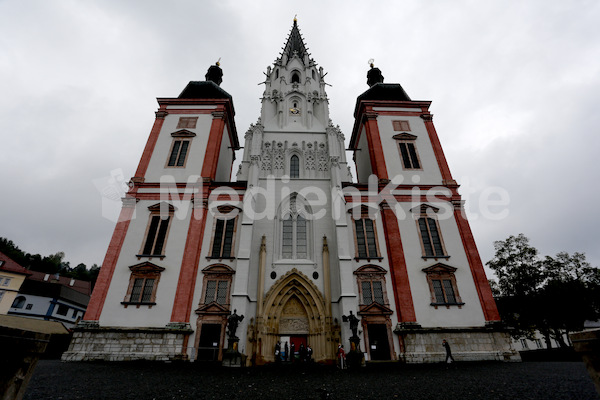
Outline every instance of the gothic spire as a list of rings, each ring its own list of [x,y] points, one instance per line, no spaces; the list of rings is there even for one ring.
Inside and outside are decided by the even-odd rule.
[[[295,52],[301,60],[304,60],[304,56],[308,53],[302,37],[299,30],[296,17],[294,19],[293,26],[291,31],[288,37],[287,42],[284,48],[282,55],[285,55],[288,60],[292,58]]]

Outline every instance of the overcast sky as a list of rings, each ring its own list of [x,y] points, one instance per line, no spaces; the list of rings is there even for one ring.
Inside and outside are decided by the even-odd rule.
[[[350,139],[356,97],[366,90],[367,61],[373,57],[388,83],[401,83],[413,100],[433,100],[434,122],[454,178],[458,181],[472,213],[471,224],[484,263],[494,256],[493,242],[523,232],[544,256],[562,251],[586,253],[589,261],[600,267],[600,213],[594,205],[600,195],[598,160],[600,145],[600,3],[596,1],[376,1],[307,1],[295,2],[271,1],[32,1],[0,0],[0,180],[1,184],[0,235],[12,240],[24,251],[46,255],[63,250],[70,265],[102,263],[113,229],[119,204],[105,187],[129,180],[134,173],[154,120],[156,97],[176,97],[190,80],[203,80],[207,67],[220,58],[224,74],[223,88],[233,96],[239,137],[259,117],[263,73],[279,54],[297,13],[299,26],[313,59],[328,73],[331,118]],[[504,218],[484,218],[478,204],[491,188],[501,188],[511,197]],[[497,216],[504,207],[491,208]]]

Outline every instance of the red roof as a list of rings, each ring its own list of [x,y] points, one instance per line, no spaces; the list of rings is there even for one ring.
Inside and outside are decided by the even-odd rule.
[[[15,273],[26,275],[31,275],[31,272],[14,261],[4,253],[0,252],[0,270]]]
[[[30,271],[31,275],[29,279],[37,281],[53,283],[57,283],[67,287],[70,287],[76,291],[87,295],[91,295],[92,290],[91,286],[91,282],[75,279],[69,277],[57,276],[57,274],[49,274],[42,272],[34,271]]]

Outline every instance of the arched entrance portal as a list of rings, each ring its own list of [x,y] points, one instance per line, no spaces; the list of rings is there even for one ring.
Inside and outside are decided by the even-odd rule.
[[[258,316],[256,323],[257,340],[262,342],[260,358],[266,362],[273,362],[276,342],[282,337],[306,338],[306,343],[310,344],[313,350],[313,360],[318,361],[330,361],[334,359],[334,348],[339,336],[339,327],[333,327],[328,307],[325,306],[323,296],[317,287],[303,274],[294,268],[278,280],[265,295],[263,306],[263,314]]]

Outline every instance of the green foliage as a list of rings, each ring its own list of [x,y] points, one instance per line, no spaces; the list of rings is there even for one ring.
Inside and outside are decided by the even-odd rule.
[[[498,281],[492,283],[494,295],[498,297],[497,304],[503,319],[508,325],[514,328],[513,336],[531,338],[536,329],[546,337],[548,343],[551,336],[555,338],[563,345],[561,333],[583,329],[584,320],[597,320],[600,316],[600,270],[592,267],[585,259],[585,254],[560,252],[554,257],[546,256],[542,261],[538,256],[538,251],[529,244],[529,239],[521,234],[494,243],[496,254],[487,264],[497,275]]]
[[[20,265],[30,270],[51,274],[59,273],[61,276],[65,276],[87,281],[92,281],[92,286],[97,278],[100,269],[95,263],[89,270],[84,263],[78,264],[75,268],[71,268],[69,262],[64,261],[65,253],[61,252],[43,257],[39,254],[31,254],[24,252],[10,240],[0,237],[0,251],[8,256]]]

